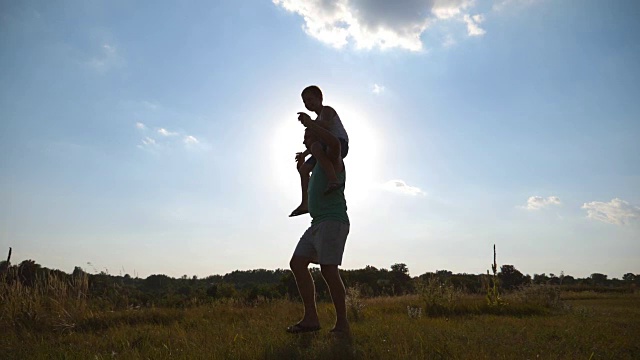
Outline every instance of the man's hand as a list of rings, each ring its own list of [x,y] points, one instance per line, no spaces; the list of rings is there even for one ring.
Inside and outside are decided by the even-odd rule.
[[[304,162],[307,154],[306,151],[304,152],[300,152],[296,153],[295,160],[295,161],[301,163],[299,162]]]
[[[312,121],[313,121],[309,115],[303,112],[298,112],[298,120],[301,122],[303,126],[308,127],[309,127]]]

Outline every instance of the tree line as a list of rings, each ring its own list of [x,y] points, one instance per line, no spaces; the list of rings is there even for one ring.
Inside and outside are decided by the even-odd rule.
[[[159,273],[143,278],[128,275],[112,275],[105,271],[90,273],[76,266],[71,274],[44,267],[32,260],[26,260],[17,265],[12,265],[7,261],[0,262],[0,281],[10,284],[16,282],[26,286],[34,286],[51,276],[71,283],[73,279],[84,278],[88,280],[88,297],[98,303],[117,308],[144,306],[161,306],[182,307],[214,301],[230,299],[248,302],[283,298],[298,299],[298,293],[295,281],[290,270],[278,269],[274,270],[260,269],[242,271],[238,270],[222,275],[213,275],[203,278],[184,275],[176,279]],[[386,268],[366,267],[362,269],[340,270],[346,287],[358,287],[362,296],[369,297],[406,295],[416,293],[421,283],[434,278],[443,284],[450,284],[469,293],[480,293],[484,292],[483,279],[489,274],[478,274],[454,273],[447,270],[439,270],[412,277],[406,264],[398,263]],[[573,291],[634,291],[640,284],[640,274],[626,273],[620,278],[609,279],[606,274],[594,273],[585,278],[578,278],[562,273],[525,275],[513,265],[502,265],[497,273],[499,287],[503,291],[510,291],[529,284],[543,284],[560,287]],[[318,299],[329,299],[329,293],[318,268],[310,268],[316,284]]]

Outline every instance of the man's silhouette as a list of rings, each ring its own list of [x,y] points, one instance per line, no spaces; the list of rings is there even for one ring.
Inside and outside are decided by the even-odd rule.
[[[341,264],[345,245],[350,226],[343,186],[327,194],[324,193],[330,180],[319,163],[330,162],[339,181],[344,184],[346,179],[346,174],[341,155],[341,144],[338,138],[315,122],[306,113],[300,113],[299,119],[305,127],[304,144],[318,161],[314,168],[309,182],[308,195],[309,212],[312,218],[311,225],[301,237],[290,262],[304,306],[304,316],[298,323],[287,328],[287,332],[294,333],[316,331],[320,328],[315,299],[315,286],[308,268],[310,263],[320,264],[322,275],[328,286],[336,312],[336,324],[330,332],[349,333],[345,300],[345,289],[338,268]]]

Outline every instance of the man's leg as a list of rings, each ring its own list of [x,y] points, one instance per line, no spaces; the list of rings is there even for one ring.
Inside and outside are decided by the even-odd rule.
[[[321,265],[321,272],[328,286],[336,312],[336,323],[334,329],[331,331],[347,333],[350,331],[349,324],[347,318],[345,288],[338,269],[338,265]]]
[[[304,317],[298,324],[304,327],[312,327],[319,326],[319,322],[315,299],[315,286],[311,275],[308,269],[308,265],[311,263],[311,259],[304,257],[293,255],[290,263],[290,267],[294,275],[298,289],[304,304]]]
[[[288,216],[292,217],[308,213],[308,185],[310,177],[310,174],[313,169],[313,164],[305,162],[297,164],[298,171],[300,175],[301,183],[302,197],[301,204]]]
[[[329,185],[338,183],[338,181],[335,170],[324,149],[320,142],[317,142],[312,145],[310,150],[312,154],[327,176],[328,181]],[[327,151],[331,151],[329,148]]]

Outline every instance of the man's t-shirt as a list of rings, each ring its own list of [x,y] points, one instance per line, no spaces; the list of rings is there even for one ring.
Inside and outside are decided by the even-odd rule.
[[[328,184],[328,179],[325,173],[319,164],[316,164],[311,175],[308,188],[308,207],[310,215],[312,218],[312,225],[327,220],[334,220],[349,224],[349,220],[347,212],[346,200],[344,194],[344,186],[326,195],[325,196],[324,192]],[[345,183],[346,177],[346,169],[341,172],[336,174],[339,182]]]

